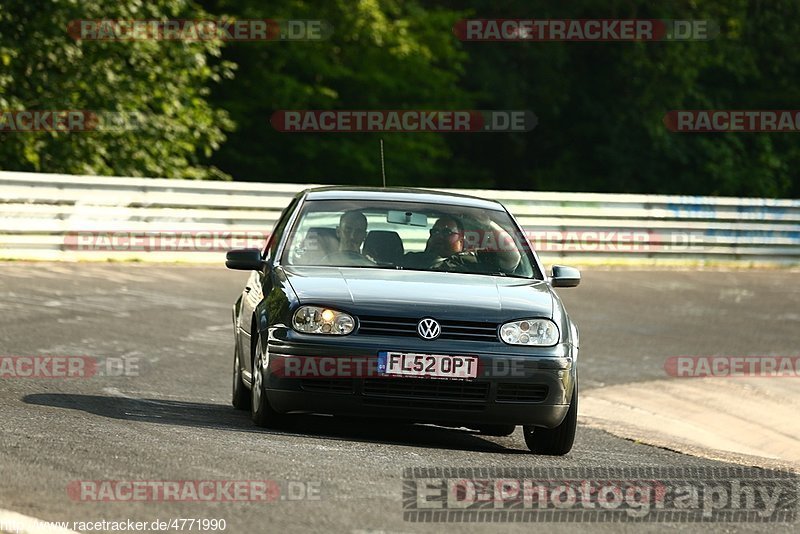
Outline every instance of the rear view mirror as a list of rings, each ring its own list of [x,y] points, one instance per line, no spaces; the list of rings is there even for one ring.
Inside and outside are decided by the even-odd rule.
[[[399,211],[388,211],[387,216],[387,223],[426,227],[427,225],[427,217],[424,213],[419,213]]]
[[[551,281],[553,287],[574,287],[578,286],[581,280],[581,276],[578,269],[572,267],[557,265],[552,266],[552,274]]]
[[[226,257],[226,267],[230,269],[241,270],[260,270],[263,266],[265,262],[262,259],[260,249],[254,248],[250,249],[237,249],[227,252]]]

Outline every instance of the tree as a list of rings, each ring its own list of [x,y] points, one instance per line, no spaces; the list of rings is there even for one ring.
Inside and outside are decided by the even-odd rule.
[[[451,34],[452,21],[458,19],[458,12],[422,7],[415,1],[385,0],[378,2],[354,2],[350,0],[310,3],[295,0],[265,3],[259,0],[206,0],[203,5],[213,12],[247,18],[294,19],[322,19],[334,27],[329,39],[322,41],[248,42],[229,43],[222,57],[239,64],[238,76],[213,92],[213,102],[229,111],[239,127],[211,161],[241,180],[363,184],[380,185],[379,135],[371,133],[279,133],[270,126],[269,119],[274,111],[288,109],[468,109],[472,99],[459,86],[466,57]],[[393,185],[436,185],[459,176],[459,168],[454,168],[452,154],[444,135],[428,133],[386,133],[385,138],[388,184]]]
[[[513,189],[752,196],[799,196],[800,182],[797,171],[800,155],[795,133],[672,133],[661,122],[666,112],[676,109],[797,109],[800,60],[797,26],[800,6],[796,1],[724,0],[653,2],[646,0],[587,0],[557,4],[540,0],[480,1],[473,4],[475,16],[513,18],[607,18],[712,19],[721,26],[721,34],[712,41],[619,43],[526,42],[508,43],[463,43],[469,55],[463,88],[482,97],[477,107],[531,108],[540,122],[531,134],[487,135],[478,143],[474,138],[450,138],[455,158],[469,158],[474,173],[494,177],[494,187]]]
[[[121,42],[109,41],[76,41],[67,34],[68,22],[79,19],[159,19],[163,18],[202,19],[209,15],[189,0],[121,0],[111,3],[100,0],[71,0],[57,1],[3,0],[0,9],[0,110],[90,110],[102,112],[138,112],[145,118],[142,127],[135,130],[83,132],[0,133],[0,169],[102,175],[145,176],[179,178],[227,178],[226,174],[204,163],[225,139],[224,131],[232,126],[227,113],[208,104],[209,84],[231,75],[231,65],[227,63],[210,64],[209,59],[220,56],[220,43],[208,41],[178,42],[154,41]]]
[[[0,166],[5,169],[198,178],[233,176],[236,180],[366,184],[380,184],[378,138],[385,138],[388,184],[542,190],[800,197],[800,147],[789,133],[673,133],[662,122],[667,111],[683,109],[797,109],[798,105],[800,3],[795,0],[577,0],[561,3],[542,0],[474,0],[466,11],[461,3],[435,0],[277,0],[197,0],[202,7],[187,0],[122,0],[106,8],[100,0],[6,0],[0,7],[0,109],[88,109],[144,112],[151,120],[139,131],[74,134],[48,133],[22,134],[0,133]],[[591,18],[712,19],[720,25],[721,35],[708,42],[542,42],[488,43],[460,42],[452,33],[454,23],[464,18]],[[530,109],[538,116],[538,126],[529,133],[383,133],[279,133],[268,122],[274,111],[291,109],[352,110],[375,109]],[[220,18],[319,19],[333,26],[333,34],[325,41],[230,42],[223,47],[221,42],[75,42],[65,34],[68,21],[81,18]]]

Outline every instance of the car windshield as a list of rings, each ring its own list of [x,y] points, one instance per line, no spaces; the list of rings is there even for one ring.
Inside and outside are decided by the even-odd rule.
[[[289,235],[282,260],[285,265],[356,267],[363,268],[386,268],[536,278],[541,277],[527,242],[506,211],[413,202],[377,201],[312,200],[304,203],[302,210]]]

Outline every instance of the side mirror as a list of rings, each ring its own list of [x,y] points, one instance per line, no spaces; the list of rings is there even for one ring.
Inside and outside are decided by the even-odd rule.
[[[551,282],[553,287],[574,287],[578,286],[581,280],[581,276],[578,269],[572,267],[557,265],[552,266],[552,273]]]
[[[226,255],[226,267],[230,269],[241,270],[261,270],[265,263],[262,259],[260,249],[254,248],[249,249],[237,249],[228,251]]]

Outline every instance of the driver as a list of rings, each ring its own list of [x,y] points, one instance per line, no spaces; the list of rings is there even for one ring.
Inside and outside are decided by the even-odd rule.
[[[334,265],[338,264],[347,265],[371,265],[375,262],[361,253],[361,248],[366,238],[368,222],[366,217],[362,212],[355,210],[350,210],[342,214],[340,218],[338,227],[336,229],[336,235],[339,241],[338,250],[333,252],[322,258],[322,262]]]
[[[340,218],[339,224],[336,230],[336,234],[339,240],[339,252],[354,252],[360,254],[362,244],[364,243],[367,233],[367,228],[368,224],[366,216],[358,211],[352,210],[343,213]]]

